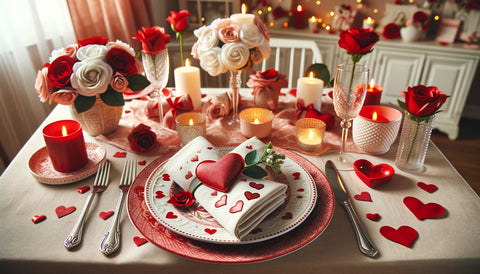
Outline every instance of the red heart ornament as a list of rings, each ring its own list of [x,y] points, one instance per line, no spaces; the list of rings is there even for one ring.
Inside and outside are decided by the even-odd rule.
[[[354,199],[361,201],[367,201],[372,202],[372,200],[370,194],[367,192],[362,192],[359,194],[354,195]]]
[[[103,219],[104,220],[108,219],[110,217],[114,214],[114,211],[103,211],[99,213],[99,217]]]
[[[365,159],[359,159],[354,162],[353,167],[355,172],[360,179],[368,186],[372,188],[377,186],[382,185],[391,181],[395,172],[393,168],[390,165],[386,164],[373,165],[372,163]]]
[[[33,223],[36,224],[40,222],[45,220],[46,218],[46,216],[44,215],[34,215],[31,220],[32,220]]]
[[[142,237],[135,236],[133,239],[134,242],[137,247],[138,247],[148,242],[145,238],[140,238]]]
[[[423,182],[418,182],[417,185],[422,189],[428,192],[428,193],[432,193],[438,189],[438,187],[436,185],[432,184],[427,184]]]
[[[66,207],[62,205],[63,206],[58,206],[55,210],[57,217],[60,218],[69,214],[70,214],[76,210],[76,207],[74,206]]]
[[[408,226],[401,226],[397,229],[387,226],[382,226],[379,231],[384,237],[392,241],[399,243],[408,247],[412,247],[411,246],[415,240],[417,238],[418,234],[416,230]]]
[[[417,219],[422,220],[429,218],[433,218],[438,217],[444,214],[445,210],[441,205],[434,203],[423,204],[420,200],[414,197],[406,197],[402,200],[407,207],[417,218]]]
[[[217,232],[217,231],[218,230],[214,229],[205,228],[204,231],[209,234],[212,235]]]
[[[229,153],[224,156],[217,161],[207,160],[202,162],[197,165],[196,170],[196,177],[205,185],[217,191],[226,192],[235,181],[238,177],[243,171],[244,167],[244,160],[242,156],[236,153]]]
[[[369,219],[373,221],[378,221],[380,219],[380,215],[377,213],[368,213],[367,212],[366,217]]]

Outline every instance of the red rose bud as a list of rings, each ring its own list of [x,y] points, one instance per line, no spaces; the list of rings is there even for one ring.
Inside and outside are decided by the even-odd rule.
[[[390,23],[385,26],[382,34],[384,38],[389,39],[394,39],[400,36],[400,28],[397,24],[393,23]]]
[[[188,26],[188,19],[187,17],[192,14],[186,10],[183,10],[179,12],[170,11],[171,16],[170,16],[165,20],[168,21],[171,25],[172,29],[176,32],[183,32]]]
[[[48,70],[47,77],[51,85],[58,88],[61,88],[67,85],[70,81],[70,77],[73,72],[73,67],[75,60],[68,56],[64,55],[59,57],[58,57],[49,65]]]
[[[143,124],[140,124],[132,130],[132,131],[127,137],[130,144],[130,148],[134,151],[138,152],[142,152],[146,151],[150,149],[155,145],[156,141],[156,135],[152,130],[151,132],[150,127]]]
[[[440,107],[446,102],[447,96],[440,91],[439,91],[437,87],[431,86],[417,85],[419,86],[409,87],[407,88],[407,92],[401,92],[405,100],[405,104],[409,112],[414,115],[419,117],[428,116],[433,114],[437,112]]]
[[[188,191],[179,191],[179,192],[172,196],[170,198],[167,202],[179,207],[188,207],[194,204],[195,203],[195,199],[193,197],[192,193]]]
[[[349,29],[340,33],[340,38],[338,42],[339,46],[344,49],[351,54],[366,54],[371,51],[374,44],[379,41],[379,37],[377,33],[372,30],[374,29],[367,29],[354,27],[354,28]]]

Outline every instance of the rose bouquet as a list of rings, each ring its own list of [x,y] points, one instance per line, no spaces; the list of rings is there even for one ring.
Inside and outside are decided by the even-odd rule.
[[[135,51],[127,44],[121,41],[111,42],[101,36],[94,36],[77,42],[64,48],[52,51],[50,59],[37,74],[35,87],[42,102],[54,102],[65,105],[73,104],[78,114],[92,108],[98,95],[105,104],[112,106],[124,106],[123,92],[129,89],[135,91],[142,90],[151,83],[141,74],[143,71],[141,63],[135,59]]]

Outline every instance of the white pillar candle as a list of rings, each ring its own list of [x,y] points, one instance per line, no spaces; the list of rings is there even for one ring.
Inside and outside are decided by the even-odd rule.
[[[315,109],[319,111],[321,110],[323,87],[324,84],[322,80],[317,78],[313,77],[313,73],[310,73],[309,77],[303,77],[298,79],[297,84],[297,100],[302,99],[304,103],[304,108],[313,103]]]
[[[189,95],[192,101],[194,110],[199,110],[201,107],[201,92],[200,71],[198,67],[190,66],[188,58],[186,61],[186,66],[176,68],[174,71],[175,85],[176,89],[176,93],[178,96],[183,95]]]
[[[251,14],[246,14],[246,8],[245,4],[242,4],[242,13],[238,13],[234,14],[231,15],[230,18],[231,19],[233,24],[241,25],[244,24],[253,24],[255,15]]]

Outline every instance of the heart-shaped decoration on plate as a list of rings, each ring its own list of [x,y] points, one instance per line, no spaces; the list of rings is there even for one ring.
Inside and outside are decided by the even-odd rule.
[[[205,185],[217,191],[226,192],[239,176],[243,171],[245,165],[244,160],[242,156],[236,153],[229,153],[224,156],[217,161],[207,160],[202,162],[197,165],[196,170],[196,177]]]
[[[372,188],[377,186],[382,185],[391,181],[395,172],[393,168],[390,165],[382,163],[383,164],[374,165],[369,161],[365,159],[359,159],[354,162],[353,167],[355,172],[360,179],[368,186]]]

